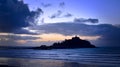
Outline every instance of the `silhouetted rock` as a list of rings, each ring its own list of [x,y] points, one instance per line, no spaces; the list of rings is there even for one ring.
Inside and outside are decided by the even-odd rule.
[[[34,49],[38,49],[47,50],[51,49],[49,46],[43,45],[42,46],[33,48]]]
[[[61,42],[62,43],[57,42],[59,43],[54,43],[53,45],[49,46],[42,45],[42,46],[34,48],[37,49],[66,49],[79,48],[94,48],[96,47],[89,42],[90,41],[80,39],[80,38],[76,36],[71,39],[66,40]]]
[[[90,41],[83,40],[76,36],[71,39],[67,40],[66,40],[60,43],[55,43],[50,47],[57,49],[55,48],[59,49],[72,48],[92,48],[96,47],[89,42]]]

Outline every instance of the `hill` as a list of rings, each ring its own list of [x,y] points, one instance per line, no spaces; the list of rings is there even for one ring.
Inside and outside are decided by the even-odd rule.
[[[39,47],[35,47],[35,49],[67,49],[80,48],[94,48],[96,47],[89,42],[90,41],[80,39],[80,38],[76,36],[71,39],[65,40],[60,43],[59,42],[57,43],[52,44],[54,45],[49,46],[43,45]]]

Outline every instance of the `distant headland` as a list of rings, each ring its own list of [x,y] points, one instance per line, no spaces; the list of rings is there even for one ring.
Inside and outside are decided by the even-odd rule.
[[[76,37],[72,37],[72,39],[67,39],[61,42],[55,43],[53,45],[49,46],[43,45],[39,47],[35,47],[34,49],[67,49],[80,48],[95,48],[97,46],[92,45],[89,41],[80,39],[79,37],[75,36]]]

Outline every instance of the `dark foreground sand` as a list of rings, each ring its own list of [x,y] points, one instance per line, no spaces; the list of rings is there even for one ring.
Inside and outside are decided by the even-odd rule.
[[[99,65],[85,64],[81,64],[76,62],[72,62],[59,60],[51,60],[37,59],[28,59],[14,58],[0,58],[0,67],[107,67],[105,66],[99,66],[101,65],[97,66]]]

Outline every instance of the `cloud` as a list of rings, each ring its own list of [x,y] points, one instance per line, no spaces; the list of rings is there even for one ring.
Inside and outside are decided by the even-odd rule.
[[[75,23],[55,23],[51,24],[47,24],[35,27],[32,29],[38,29],[41,34],[44,33],[48,34],[49,33],[56,33],[65,35],[69,36],[67,35],[73,35],[88,36],[99,36],[102,37],[98,40],[94,42],[99,43],[99,47],[100,45],[102,46],[106,46],[104,45],[111,46],[120,46],[119,43],[120,45],[120,34],[119,36],[120,32],[120,28],[112,25],[110,24],[106,24],[94,25],[90,25]]]
[[[57,13],[51,15],[50,18],[52,19],[57,18],[61,16],[62,12],[61,10],[58,10]]]
[[[37,35],[37,33],[33,32],[32,32],[29,30],[27,30],[22,28],[20,29],[14,29],[13,33],[18,34],[28,34]]]
[[[21,28],[30,26],[31,23],[29,23],[31,20],[32,24],[38,16],[42,13],[42,10],[40,9],[35,10],[37,11],[30,11],[27,5],[28,4],[24,4],[23,1],[13,0],[0,0],[0,32],[8,32],[9,33],[10,32],[15,33],[14,30],[16,29],[21,30]]]
[[[80,18],[76,18],[75,17],[74,22],[89,22],[94,23],[98,23],[100,21],[98,19],[88,18],[90,19]]]
[[[70,13],[68,13],[62,14],[64,13],[60,10],[59,9],[56,13],[52,14],[49,18],[53,19],[58,18],[66,18],[74,16]]]
[[[10,35],[3,33],[5,34],[0,35],[0,45],[3,46],[21,46],[21,44],[25,44],[22,46],[29,45],[27,43],[32,41],[33,40],[40,39],[40,37],[36,37],[32,36],[28,35],[30,36],[26,35],[20,34],[8,34]]]
[[[41,23],[44,23],[44,18],[42,18],[41,21]]]
[[[59,2],[59,6],[63,8],[65,6],[65,2],[61,2],[60,4]]]
[[[66,13],[68,14],[63,15],[63,17],[70,17],[74,16],[70,13]]]
[[[52,4],[47,3],[49,4],[41,3],[41,6],[45,8],[52,6]]]
[[[0,40],[7,40],[5,41],[10,40],[15,40],[13,41],[18,40],[27,40],[25,41],[30,40],[40,39],[40,37],[30,36],[31,35],[27,36],[26,34],[26,36],[22,34],[12,34],[10,35],[0,35]]]

